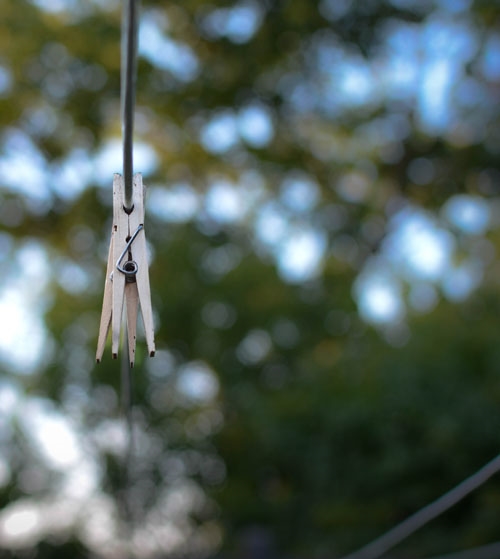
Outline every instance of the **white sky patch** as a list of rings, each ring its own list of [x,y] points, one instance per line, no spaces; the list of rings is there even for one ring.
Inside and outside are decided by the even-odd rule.
[[[500,59],[499,55],[500,49],[500,33],[491,33],[486,42],[481,60],[481,70],[486,79],[493,81],[498,81],[500,78]]]
[[[146,201],[147,205],[147,211],[168,222],[181,223],[189,221],[193,218],[200,207],[200,199],[193,187],[186,183],[177,183],[168,188],[157,186],[148,188],[148,193]]]
[[[47,163],[43,155],[27,135],[22,131],[15,129],[11,129],[5,134],[0,157],[0,173],[2,177],[2,184],[6,187],[18,192],[36,202],[43,202],[50,199],[50,190],[48,186]]]
[[[270,335],[264,330],[256,329],[250,331],[240,343],[237,348],[237,356],[242,363],[249,365],[255,365],[264,359],[268,355],[272,348],[272,343]]]
[[[382,57],[377,62],[377,75],[380,80],[379,86],[385,95],[390,99],[413,99],[418,89],[421,59],[421,55],[419,46],[421,29],[417,24],[394,20],[390,20],[384,25],[383,33],[385,38]]]
[[[446,203],[443,208],[443,213],[450,223],[465,233],[473,235],[480,235],[485,233],[489,227],[490,219],[490,206],[486,200],[477,196],[473,196],[464,194],[460,194],[451,197]]]
[[[287,218],[277,203],[273,201],[263,205],[258,210],[255,222],[255,234],[259,242],[271,248],[276,246],[284,237],[288,229],[288,222]]]
[[[472,0],[437,0],[437,4],[443,9],[451,13],[456,14],[466,11],[471,7]]]
[[[319,10],[322,15],[326,18],[333,22],[334,22],[341,18],[348,13],[352,5],[353,0],[321,0],[319,6]]]
[[[236,185],[224,180],[218,180],[213,183],[206,194],[205,201],[205,206],[207,214],[213,219],[218,222],[227,224],[239,221],[245,215],[245,209],[241,195]]]
[[[396,295],[392,286],[386,285],[375,282],[366,286],[364,291],[360,296],[359,302],[360,312],[364,318],[371,322],[391,322],[396,320],[400,316],[402,309],[402,303]]]
[[[385,98],[404,99],[416,104],[421,127],[430,133],[439,134],[455,123],[456,111],[455,86],[463,80],[466,73],[466,67],[476,52],[479,44],[477,34],[470,26],[439,10],[422,25],[394,20],[388,21],[383,30],[384,41],[379,59],[374,61],[376,68],[374,74],[376,87]],[[442,0],[449,6],[456,3],[451,0]]]
[[[2,291],[0,298],[0,315],[9,319],[3,321],[0,330],[0,355],[13,369],[20,373],[31,373],[36,366],[44,349],[46,340],[46,334],[41,317],[34,312],[23,290],[12,288]]]
[[[39,8],[47,12],[54,13],[61,13],[74,10],[76,8],[78,8],[79,0],[31,0],[31,3],[35,5]]]
[[[19,416],[27,436],[32,439],[44,459],[54,468],[64,470],[69,467],[77,465],[82,458],[82,454],[76,433],[67,418],[53,409],[49,402],[33,398],[26,401]]]
[[[155,359],[148,360],[146,363],[148,372],[155,378],[163,379],[169,376],[173,373],[175,367],[176,361],[174,355],[170,351],[164,350],[160,350],[155,352]]]
[[[42,102],[38,101],[38,104],[27,108],[23,112],[22,117],[23,125],[23,129],[29,133],[39,137],[47,137],[53,134],[58,124],[58,114],[54,107]]]
[[[284,180],[281,185],[280,192],[281,199],[286,207],[297,213],[306,213],[312,211],[319,201],[320,195],[318,184],[305,174],[297,172],[291,172]]]
[[[245,206],[246,213],[250,213],[256,211],[265,201],[268,195],[264,176],[257,171],[253,170],[248,170],[241,173],[238,182],[238,187],[242,194]]]
[[[7,363],[18,373],[30,374],[37,365],[39,360],[47,348],[47,335],[42,318],[45,301],[43,295],[50,273],[46,254],[43,248],[35,242],[27,242],[17,250],[14,262],[9,263],[13,268],[7,268],[3,285],[0,291],[0,315],[9,318],[0,324],[0,353]]]
[[[367,174],[359,170],[353,170],[346,173],[339,178],[336,188],[337,193],[345,200],[349,202],[356,203],[364,201],[370,192],[373,181]]]
[[[445,130],[450,122],[451,117],[450,110],[451,105],[449,99],[453,78],[451,65],[447,59],[442,58],[440,59],[433,59],[427,63],[423,71],[418,98],[419,113],[424,125],[434,131],[440,132]]]
[[[201,402],[207,402],[213,400],[217,395],[219,391],[219,381],[213,370],[205,363],[201,361],[195,361],[186,364],[180,368],[177,383],[177,390],[185,396],[194,401]]]
[[[94,158],[94,172],[95,180],[101,185],[111,187],[114,173],[122,173],[123,162],[122,142],[118,139],[112,139],[104,144]],[[135,141],[133,150],[134,168],[145,176],[151,173],[157,168],[158,162],[158,157],[153,147],[146,143]]]
[[[38,538],[41,525],[41,517],[40,512],[36,504],[27,500],[25,501],[18,501],[8,506],[0,516],[0,541],[6,541],[15,547],[16,545],[28,545],[31,543],[35,543]]]
[[[391,232],[383,244],[382,250],[387,259],[399,269],[403,266],[402,272],[407,274],[411,278],[433,280],[439,279],[448,268],[454,248],[454,239],[448,231],[438,227],[432,218],[422,210],[418,210],[414,208],[406,208],[397,214],[391,221],[390,226]]]
[[[438,17],[431,18],[422,30],[420,41],[425,54],[421,69],[420,88],[418,96],[418,104],[423,127],[435,132],[441,132],[445,130],[453,118],[453,105],[451,101],[451,95],[454,85],[463,75],[465,71],[465,65],[471,60],[478,48],[478,40],[472,30],[466,25]]]
[[[88,452],[84,453],[75,427],[62,412],[57,411],[50,400],[32,397],[22,399],[16,397],[15,413],[17,421],[25,436],[46,466],[61,472],[62,476],[57,495],[44,499],[21,499],[8,505],[0,511],[0,545],[13,548],[30,546],[49,534],[53,536],[66,530],[78,523],[82,508],[82,503],[87,503],[89,498],[97,489],[99,473],[95,457]]]
[[[56,163],[52,170],[52,175],[51,179],[52,187],[59,197],[68,200],[73,200],[79,196],[92,180],[93,169],[91,161],[87,152],[82,149],[73,149],[62,162]]]
[[[268,145],[274,135],[274,129],[272,119],[268,109],[259,105],[250,105],[240,110],[238,116],[238,126],[239,132],[244,141],[254,148],[262,148]]]
[[[461,263],[459,266],[450,267],[442,280],[442,288],[445,295],[449,300],[457,302],[464,300],[479,286],[483,277],[483,266],[478,262],[470,260]]]
[[[294,231],[289,231],[287,238],[283,241],[282,245],[278,250],[276,254],[279,273],[286,281],[293,283],[299,283],[314,278],[320,273],[326,248],[326,240],[323,234],[313,229],[304,228],[300,228]]]
[[[429,18],[422,30],[421,45],[427,52],[429,59],[435,56],[443,56],[454,62],[460,66],[470,61],[476,53],[479,45],[478,37],[476,31],[472,28],[470,24],[462,20],[442,16],[438,14],[436,17]]]
[[[21,271],[21,277],[18,277],[19,281],[23,281],[27,283],[30,288],[32,292],[36,286],[39,289],[44,288],[49,278],[50,269],[49,268],[49,262],[47,253],[41,244],[34,240],[29,240],[19,247],[16,253],[16,259]],[[38,280],[35,286],[34,280]]]
[[[199,62],[193,50],[187,45],[173,39],[164,34],[157,22],[162,19],[162,13],[150,11],[145,13],[141,19],[139,31],[139,54],[145,58],[152,64],[158,68],[169,72],[177,79],[182,82],[189,82],[197,77],[199,70]]]
[[[25,549],[46,538],[62,538],[64,542],[66,536],[77,531],[82,540],[92,551],[100,556],[112,558],[122,557],[129,552],[128,545],[124,542],[122,528],[119,523],[119,516],[114,499],[101,493],[96,495],[89,495],[84,498],[62,496],[32,499],[24,498],[9,504],[0,511],[0,546],[9,549]],[[196,535],[190,522],[190,515],[194,510],[198,510],[205,502],[203,491],[192,482],[186,482],[166,490],[159,496],[158,503],[149,511],[142,523],[135,526],[130,538],[137,556],[146,557],[179,550],[186,540]],[[174,520],[166,522],[165,518]]]
[[[338,86],[339,92],[343,97],[345,105],[360,105],[365,104],[374,96],[374,85],[375,81],[369,65],[361,59],[353,59],[348,63],[341,66]]]
[[[255,365],[264,359],[272,349],[272,343],[271,338],[265,330],[251,330],[241,341],[236,349],[236,353],[241,362],[247,365]]]
[[[384,268],[384,261],[373,260],[358,278],[354,285],[354,292],[360,315],[367,322],[380,325],[398,321],[404,316],[404,304],[401,295],[401,290],[399,282],[395,277]]]
[[[86,545],[95,550],[100,554],[110,558],[122,557],[127,554],[126,544],[118,534],[119,530],[117,518],[116,504],[111,497],[102,494],[85,503],[80,514],[81,527],[80,525],[81,536]]]
[[[61,489],[63,495],[69,499],[87,499],[97,491],[100,474],[96,461],[92,456],[85,455],[65,471],[64,482]]]
[[[321,272],[327,245],[326,237],[323,232],[307,224],[291,224],[288,213],[275,200],[261,206],[258,210],[254,224],[254,233],[257,241],[274,257],[280,276],[286,281],[292,283],[300,283],[317,277]],[[298,199],[294,199],[294,205]]]
[[[455,237],[447,230],[439,226],[437,219],[423,209],[407,206],[390,220],[388,235],[381,248],[380,255],[368,261],[355,283],[354,291],[360,314],[366,321],[374,323],[397,322],[404,316],[405,305],[401,285],[406,281],[409,288],[408,303],[417,312],[430,312],[439,301],[439,287],[450,301],[463,301],[480,285],[484,275],[484,253],[471,256],[457,265],[453,263],[456,247]],[[443,208],[444,215],[459,229],[468,234],[484,234],[490,223],[490,209],[486,201],[476,196],[456,195]]]
[[[113,419],[109,419],[101,422],[93,431],[92,436],[96,443],[100,449],[119,456],[124,456],[126,452],[129,439],[129,435],[127,430],[127,426],[124,421]]]
[[[239,141],[239,137],[237,121],[233,111],[228,110],[224,110],[215,114],[202,128],[200,134],[201,143],[206,151],[216,154],[221,154],[227,151],[236,145]]]
[[[59,261],[57,264],[55,275],[60,286],[67,292],[73,294],[79,294],[86,290],[92,281],[91,273],[82,266],[68,259]]]
[[[311,103],[330,114],[337,114],[345,109],[350,109],[365,105],[370,105],[379,100],[379,92],[377,87],[378,79],[370,62],[358,53],[346,48],[337,40],[330,35],[325,34],[324,36],[315,40],[309,49],[308,55],[318,74],[318,78],[310,79],[300,76],[296,76],[296,87],[290,87],[290,79],[286,94],[295,98],[292,102],[306,110]]]
[[[8,381],[3,380],[0,384],[0,417],[3,419],[9,418],[12,415],[19,404],[20,400],[20,392],[18,387],[14,384]]]
[[[307,54],[318,75],[316,80],[298,74],[290,73],[276,87],[297,112],[306,112],[318,109],[332,115],[338,114],[347,109],[367,107],[393,99],[403,100],[416,106],[420,127],[428,133],[437,135],[449,131],[450,127],[457,124],[458,107],[457,88],[466,78],[468,65],[478,50],[480,42],[479,34],[472,24],[456,18],[451,14],[437,10],[422,24],[403,22],[394,18],[387,21],[380,33],[381,44],[379,52],[375,58],[369,60],[344,48],[335,38],[326,34],[313,42]],[[498,39],[494,38],[485,52],[481,66],[484,74],[495,80],[500,72],[496,54]],[[320,3],[319,10],[325,17],[335,20],[337,7],[340,13],[349,8],[349,3],[324,0]]]
[[[222,8],[214,10],[207,16],[204,19],[202,23],[204,31],[212,38],[220,38],[225,37],[237,44],[242,44],[247,42],[253,37],[260,27],[263,17],[262,7],[256,1],[242,1],[235,4],[230,8]]]
[[[389,98],[407,98],[414,95],[418,81],[418,68],[414,62],[410,62],[405,54],[401,53],[394,53],[385,63],[381,73],[381,84]]]
[[[11,72],[8,68],[4,66],[0,66],[0,96],[4,95],[10,91],[12,84],[12,76]]]
[[[82,511],[82,503],[64,498],[58,499],[48,499],[42,500],[24,498],[9,504],[0,511],[0,546],[10,548],[26,548],[37,543],[42,537],[53,536],[65,533],[78,522],[78,518]]]
[[[0,232],[0,264],[9,260],[11,256],[12,250],[14,244],[12,238],[8,233],[4,232]]]

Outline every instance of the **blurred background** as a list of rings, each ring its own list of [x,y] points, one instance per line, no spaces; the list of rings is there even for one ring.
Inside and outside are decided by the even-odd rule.
[[[0,555],[12,558],[107,558],[335,559],[369,542],[470,475],[500,451],[500,108],[500,3],[495,0],[187,0],[180,2],[143,0],[141,14],[134,165],[148,187],[146,225],[158,355],[150,360],[140,337],[134,371],[133,457],[120,392],[120,366],[107,347],[102,365],[95,367],[95,352],[112,215],[112,173],[121,172],[120,101],[120,0],[0,0],[0,504]],[[483,546],[499,539],[500,479],[494,479],[394,549],[391,558],[421,558]]]

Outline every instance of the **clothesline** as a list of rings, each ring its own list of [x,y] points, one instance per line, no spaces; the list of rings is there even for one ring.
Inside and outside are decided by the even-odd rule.
[[[139,0],[126,0],[126,5],[123,11],[122,27],[121,74],[121,105],[123,152],[123,166],[125,209],[131,211],[133,204],[132,200],[133,166],[133,139],[137,62],[138,22]]]
[[[355,552],[343,557],[342,559],[378,559],[391,549],[429,522],[443,513],[463,499],[470,493],[482,485],[495,474],[500,471],[500,455],[498,455],[472,475],[436,500],[423,508],[369,544]]]

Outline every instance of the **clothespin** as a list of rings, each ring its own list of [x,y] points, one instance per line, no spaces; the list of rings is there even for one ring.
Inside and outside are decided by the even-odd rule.
[[[100,363],[110,327],[112,332],[112,357],[117,359],[124,302],[126,307],[126,316],[130,365],[134,366],[135,356],[138,308],[140,304],[149,356],[154,356],[155,350],[153,322],[144,226],[144,200],[145,190],[140,173],[136,173],[133,178],[132,210],[126,210],[124,202],[124,182],[121,174],[115,174],[113,182],[113,224],[108,259],[101,318],[96,355],[96,361]]]

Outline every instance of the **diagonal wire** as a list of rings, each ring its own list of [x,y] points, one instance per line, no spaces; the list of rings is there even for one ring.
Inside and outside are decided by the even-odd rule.
[[[500,542],[496,542],[491,544],[462,551],[448,554],[431,557],[427,559],[500,559]]]
[[[414,514],[372,542],[357,551],[346,556],[341,559],[377,559],[426,524],[446,511],[484,483],[492,476],[500,471],[500,454],[476,472],[439,498]]]
[[[125,201],[125,210],[131,211],[133,206],[132,197],[133,163],[133,136],[137,63],[138,25],[139,0],[124,0],[122,23],[121,80],[121,102],[122,124],[123,154],[123,171],[125,191],[124,195]]]

